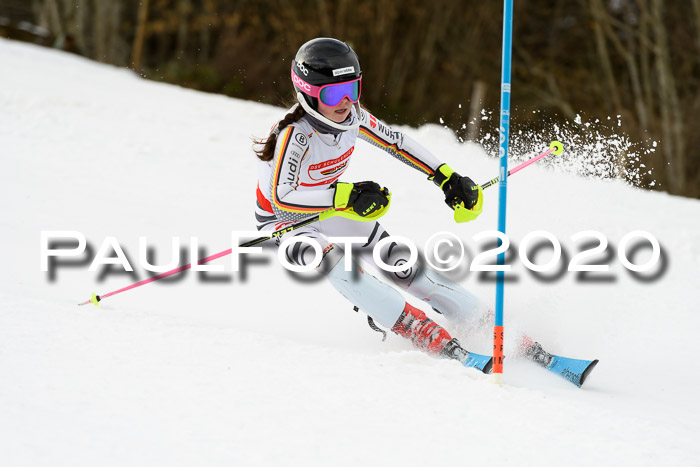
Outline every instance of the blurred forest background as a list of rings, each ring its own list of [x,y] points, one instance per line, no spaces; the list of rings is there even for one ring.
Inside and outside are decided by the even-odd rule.
[[[316,36],[331,36],[347,41],[359,54],[364,74],[363,104],[389,123],[416,125],[439,122],[452,129],[461,140],[479,140],[485,132],[497,132],[500,95],[502,0],[305,0],[0,0],[0,36],[56,47],[107,63],[131,68],[145,77],[249,100],[279,105],[291,95],[289,64],[300,44]],[[642,146],[658,141],[654,154],[645,160],[653,174],[644,174],[657,190],[700,198],[700,0],[515,0],[511,134],[574,121],[621,120],[619,129]]]

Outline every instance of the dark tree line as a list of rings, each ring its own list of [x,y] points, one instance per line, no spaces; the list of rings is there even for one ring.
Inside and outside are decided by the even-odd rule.
[[[475,0],[311,0],[290,2],[265,0],[0,0],[0,34],[12,37],[26,32],[15,27],[18,21],[29,21],[43,31],[36,40],[108,63],[130,67],[149,78],[242,98],[276,104],[290,96],[289,71],[291,57],[303,42],[317,36],[338,37],[350,43],[359,54],[364,72],[363,103],[387,121],[413,124],[443,121],[462,138],[478,139],[481,109],[499,109],[502,2]],[[661,190],[700,198],[700,0],[677,2],[658,0],[515,0],[513,58],[512,130],[521,126],[533,131],[553,121],[572,121],[578,113],[590,119],[621,115],[622,128],[634,141],[660,141],[649,164]]]

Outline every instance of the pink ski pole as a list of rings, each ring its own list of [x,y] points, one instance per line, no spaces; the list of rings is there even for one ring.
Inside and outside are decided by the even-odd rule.
[[[557,141],[553,141],[550,145],[550,149],[526,161],[512,169],[508,171],[508,176],[509,176],[521,170],[546,156],[550,154],[558,155],[563,152],[563,144]],[[500,176],[499,176],[481,185],[481,188],[484,189],[500,181]]]
[[[181,272],[191,268],[193,263],[188,264],[143,280],[117,290],[101,295],[93,293],[90,299],[84,302],[79,303],[78,306],[92,303],[96,306],[98,306],[98,302],[103,299],[129,290],[164,278]],[[227,255],[232,253],[232,249],[229,249],[199,260],[196,264],[200,265]]]
[[[118,294],[143,285],[153,282],[189,269],[192,267],[192,263],[188,264],[143,280],[111,292],[101,295],[93,293],[90,299],[78,304],[78,306],[93,303],[96,307],[102,299]],[[318,221],[323,219],[331,214],[330,210],[323,212],[303,221],[276,231],[269,236],[260,237],[240,245],[240,247],[250,247],[276,237],[281,236],[291,231]],[[225,250],[210,256],[199,260],[196,264],[200,265],[209,262],[232,253],[232,249]]]

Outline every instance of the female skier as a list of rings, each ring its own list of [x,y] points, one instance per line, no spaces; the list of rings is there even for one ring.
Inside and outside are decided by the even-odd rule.
[[[317,38],[302,45],[292,62],[291,76],[297,102],[275,126],[257,151],[259,172],[255,215],[258,230],[277,230],[322,212],[332,210],[334,216],[294,230],[277,239],[278,246],[285,237],[301,235],[315,239],[323,247],[323,258],[318,268],[338,291],[375,321],[399,335],[411,340],[416,347],[434,355],[461,360],[466,366],[476,366],[486,372],[490,367],[490,360],[469,364],[477,356],[468,352],[442,327],[429,318],[419,309],[406,302],[398,291],[354,265],[360,274],[345,270],[344,248],[328,242],[327,237],[366,237],[366,243],[357,245],[352,252],[376,266],[371,253],[377,242],[389,235],[376,220],[388,209],[391,195],[387,189],[372,181],[350,183],[338,181],[348,166],[358,137],[385,151],[395,158],[423,174],[443,191],[447,205],[454,210],[460,222],[475,219],[481,212],[483,197],[481,188],[469,178],[461,176],[410,137],[384,124],[359,105],[362,75],[358,57],[346,43],[330,38]],[[430,304],[433,309],[450,319],[460,321],[478,318],[489,309],[465,289],[431,270],[414,267],[390,275],[394,283],[411,295]],[[315,250],[308,243],[294,243],[284,251],[291,264],[306,265],[316,256]],[[384,264],[399,265],[407,262],[408,254],[394,243],[380,251]]]

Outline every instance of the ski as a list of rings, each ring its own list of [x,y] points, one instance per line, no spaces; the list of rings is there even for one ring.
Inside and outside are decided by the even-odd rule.
[[[579,387],[583,385],[587,378],[598,363],[598,359],[592,360],[587,360],[575,359],[552,354],[544,350],[540,344],[530,340],[531,345],[526,347],[525,354],[527,358],[550,371],[559,375]]]
[[[469,352],[467,356],[460,363],[465,367],[470,368],[474,368],[479,370],[486,374],[491,373],[493,361],[492,357]]]
[[[464,367],[477,369],[486,374],[490,373],[492,369],[493,359],[491,356],[487,356],[470,352],[463,348],[457,339],[451,339],[445,346],[440,353],[440,356],[459,361]]]
[[[552,361],[546,368],[551,371],[560,375],[579,387],[581,387],[590,373],[598,363],[597,359],[591,361],[575,359],[554,355],[552,355]]]

